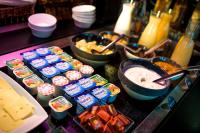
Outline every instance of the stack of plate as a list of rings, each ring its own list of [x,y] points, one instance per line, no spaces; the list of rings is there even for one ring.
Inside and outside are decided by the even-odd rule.
[[[83,28],[87,28],[91,27],[91,25],[95,22],[96,18],[96,7],[95,7],[91,5],[78,5],[80,6],[76,6],[72,8],[72,17],[74,20],[75,25],[78,27]]]
[[[46,38],[50,36],[51,36],[51,35],[56,28],[57,19],[53,16],[49,14],[43,13],[36,13],[38,14],[31,15],[28,19],[28,26],[31,28],[32,32],[33,35],[40,38]]]

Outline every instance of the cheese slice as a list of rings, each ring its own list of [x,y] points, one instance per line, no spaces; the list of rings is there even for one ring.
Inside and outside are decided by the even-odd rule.
[[[23,122],[23,120],[20,120],[16,121],[11,118],[1,107],[0,110],[0,129],[5,132],[7,132],[11,131],[16,128],[20,126]]]
[[[0,77],[0,89],[9,89],[13,90],[12,86],[2,77]]]
[[[34,110],[33,111],[33,106],[26,98],[22,97],[17,100],[13,100],[13,101],[6,104],[4,104],[3,108],[4,108],[6,112],[8,112],[9,115],[15,120],[25,119],[26,118],[32,114]]]

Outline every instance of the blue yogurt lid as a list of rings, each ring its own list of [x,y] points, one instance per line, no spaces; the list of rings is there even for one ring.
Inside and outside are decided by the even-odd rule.
[[[98,102],[98,101],[95,97],[90,94],[84,94],[79,96],[75,99],[75,100],[85,108],[89,108]]]
[[[61,58],[57,55],[49,55],[45,56],[45,58],[49,64],[53,64],[61,61]]]
[[[60,62],[58,63],[54,66],[62,72],[65,72],[72,69],[72,68],[71,64],[70,64],[66,62]]]
[[[39,48],[35,50],[38,55],[41,56],[45,56],[51,54],[51,51],[47,48]]]
[[[37,53],[32,51],[30,51],[28,52],[22,53],[23,58],[28,61],[34,60],[35,59],[39,57]]]
[[[64,87],[65,94],[66,93],[72,97],[78,96],[80,94],[84,92],[84,89],[80,86],[77,84],[71,84]]]
[[[40,58],[38,59],[32,60],[30,64],[35,68],[38,69],[44,68],[44,67],[48,66],[48,62],[44,59]]]
[[[78,82],[79,85],[86,90],[88,90],[96,86],[96,84],[92,79],[88,78],[82,78],[84,79],[80,79]]]
[[[111,92],[107,89],[103,87],[99,88],[96,88],[91,91],[91,92],[96,98],[100,100],[108,98],[111,94]]]
[[[46,77],[49,78],[51,78],[59,74],[60,73],[58,69],[52,66],[48,67],[43,68],[40,72]]]

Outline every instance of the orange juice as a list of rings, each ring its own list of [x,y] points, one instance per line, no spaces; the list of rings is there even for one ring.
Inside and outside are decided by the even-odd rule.
[[[178,42],[178,43],[175,48],[171,57],[172,61],[173,60],[180,65],[184,67],[186,67],[188,64],[192,55],[193,50],[194,46],[194,42],[189,36],[185,35],[183,35]]]
[[[155,12],[159,11],[163,12],[168,10],[171,4],[172,0],[157,0],[155,5],[154,10]]]
[[[160,23],[161,19],[158,17],[159,15],[156,16],[152,15],[151,14],[149,22],[142,33],[138,43],[147,47],[148,48],[150,48],[154,46],[156,42],[158,27]]]
[[[156,43],[157,43],[168,38],[168,35],[170,26],[170,22],[172,18],[172,15],[168,13],[162,13],[161,16],[161,21],[159,25],[159,28],[157,29],[159,29],[157,33]]]

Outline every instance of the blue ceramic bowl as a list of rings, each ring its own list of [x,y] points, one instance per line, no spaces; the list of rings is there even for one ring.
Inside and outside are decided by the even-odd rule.
[[[124,89],[127,93],[127,94],[133,98],[140,100],[151,100],[163,95],[167,93],[168,92],[169,84],[170,86],[170,81],[168,80],[165,82],[166,86],[165,88],[161,89],[145,88],[134,83],[127,78],[126,77],[124,74],[126,70],[133,67],[138,66],[144,67],[150,70],[154,71],[160,75],[163,76],[167,74],[167,73],[158,67],[154,65],[150,62],[146,60],[142,59],[129,59],[122,61],[119,68],[118,72],[118,76]]]

